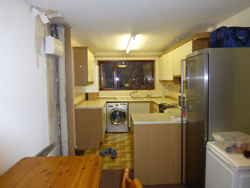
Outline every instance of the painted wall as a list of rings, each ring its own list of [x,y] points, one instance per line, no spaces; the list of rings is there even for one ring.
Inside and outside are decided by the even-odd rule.
[[[44,51],[44,37],[47,32],[47,27],[43,25],[39,17],[31,15],[30,10],[30,6],[21,0],[9,0],[7,1],[0,1],[0,26],[1,30],[0,41],[0,55],[1,59],[0,68],[0,82],[1,90],[0,95],[1,99],[0,112],[1,116],[0,125],[0,175],[3,173],[23,157],[32,156],[36,154],[50,143],[55,142],[56,138],[55,119],[55,115],[53,95],[55,94],[53,83],[53,59],[52,57],[46,58]]]
[[[218,28],[222,26],[233,26],[246,27],[250,27],[250,8],[249,8],[245,10],[226,20],[222,22],[217,24],[215,27],[216,28]]]
[[[98,61],[105,60],[155,60],[155,89],[153,90],[151,90],[151,96],[154,97],[162,97],[162,89],[163,89],[160,83],[159,82],[159,72],[158,68],[159,62],[159,57],[157,56],[144,56],[147,54],[143,54],[143,56],[118,56],[117,58],[117,53],[116,55],[115,52],[111,55],[113,56],[98,56],[98,52],[97,54],[97,58],[95,55],[95,64],[98,65]],[[136,90],[131,90],[127,91],[123,90],[119,90],[115,91],[100,91],[99,93],[99,97],[101,98],[121,96],[129,96],[131,92],[136,91],[138,91]],[[133,97],[147,97],[145,96],[149,94],[148,90],[138,90],[139,91],[137,93],[133,94]],[[102,55],[105,55],[103,52]]]
[[[165,96],[170,96],[168,97],[175,98],[177,101],[177,97],[181,88],[181,85],[179,84],[164,84],[165,92]]]

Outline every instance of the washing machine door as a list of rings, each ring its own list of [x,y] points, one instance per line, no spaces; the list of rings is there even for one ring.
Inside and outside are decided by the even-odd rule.
[[[118,125],[116,126],[123,124],[126,120],[126,114],[124,110],[120,108],[116,108],[112,109],[109,113],[109,121],[114,125]]]

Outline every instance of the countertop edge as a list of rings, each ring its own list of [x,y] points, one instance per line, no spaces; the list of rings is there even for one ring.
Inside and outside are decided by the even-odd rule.
[[[158,105],[165,101],[165,102],[170,101],[172,103],[176,103],[177,105],[177,101],[172,100],[174,99],[166,98],[154,98],[148,99],[144,98],[140,100],[139,99],[137,100],[129,99],[131,100],[119,100],[113,99],[115,100],[109,99],[98,99],[94,101],[85,101],[83,102],[79,105],[75,105],[75,109],[99,109],[105,107],[105,104],[108,102],[115,102],[113,103],[124,102],[132,103],[141,102],[153,102]],[[159,100],[161,101],[158,101]]]
[[[104,105],[103,107],[75,107],[75,109],[103,109]]]
[[[153,121],[155,122],[151,121],[153,122],[148,121],[146,122],[134,122],[134,125],[149,124],[155,124],[153,125],[162,124],[181,124],[181,121]],[[186,123],[186,121],[183,121],[183,123]]]

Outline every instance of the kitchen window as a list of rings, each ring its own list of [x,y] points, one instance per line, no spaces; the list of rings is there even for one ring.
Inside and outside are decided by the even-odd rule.
[[[100,86],[100,90],[153,90],[154,88],[154,60],[149,60],[127,61],[122,61],[118,60],[120,61],[98,61],[99,69]]]

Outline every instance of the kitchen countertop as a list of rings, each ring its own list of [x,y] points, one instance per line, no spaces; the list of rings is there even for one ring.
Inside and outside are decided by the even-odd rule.
[[[171,116],[181,116],[181,110],[178,108],[168,108],[169,113],[146,113],[148,114],[142,113],[137,113],[131,114],[131,115],[134,125],[139,124],[174,124],[181,123],[181,121],[176,119],[171,120]]]
[[[138,124],[174,124],[181,123],[181,121],[176,119],[172,120],[171,121],[171,116],[181,116],[181,110],[178,108],[168,108],[169,113],[135,113],[131,114],[131,116],[135,125]],[[106,99],[98,99],[94,101],[85,101],[79,105],[75,106],[75,109],[101,109],[105,106],[106,102],[153,102],[157,104],[158,105],[164,102],[168,103],[169,101],[172,105],[172,103],[176,103],[178,102],[174,100],[169,98],[149,98],[151,99],[143,98],[134,98],[126,100]]]
[[[159,105],[160,104],[163,102],[177,103],[178,102],[174,100],[169,98],[149,98],[151,99],[143,98],[134,98],[126,100],[106,99],[98,99],[94,101],[85,101],[82,103],[76,106],[75,105],[75,109],[101,109],[105,106],[106,102],[153,102]]]

